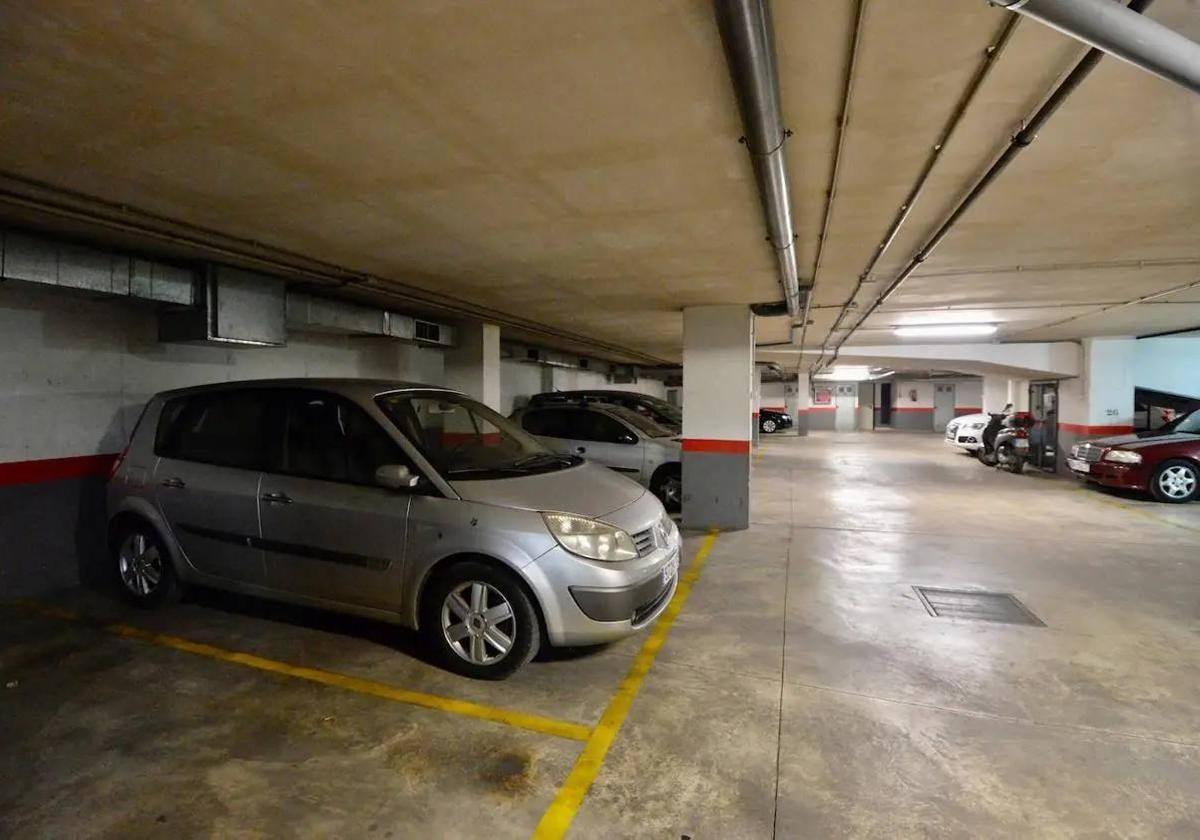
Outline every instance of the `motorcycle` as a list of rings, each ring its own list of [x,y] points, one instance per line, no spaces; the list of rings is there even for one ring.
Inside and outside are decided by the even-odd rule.
[[[995,466],[998,462],[996,443],[998,435],[1004,426],[1005,419],[1010,415],[1011,407],[1006,406],[1004,411],[997,413],[989,413],[990,420],[981,432],[980,439],[982,444],[975,452],[977,459],[986,466]]]
[[[1016,474],[1022,474],[1030,453],[1030,432],[1034,424],[1032,416],[1027,412],[1018,412],[1004,419],[994,438],[994,448],[996,460],[996,466]]]

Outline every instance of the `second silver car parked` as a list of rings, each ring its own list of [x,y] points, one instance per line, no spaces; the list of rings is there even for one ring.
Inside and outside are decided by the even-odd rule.
[[[547,446],[557,452],[584,457],[635,479],[658,497],[670,512],[679,512],[682,498],[681,473],[681,443],[677,432],[625,407],[588,401],[572,405],[550,405],[530,407],[514,415],[524,430],[536,436]]]
[[[620,638],[648,624],[666,607],[678,582],[680,533],[657,499],[633,481],[581,458],[553,453],[513,423],[463,394],[422,385],[369,380],[270,380],[167,391],[151,399],[109,482],[110,543],[116,573],[129,596],[143,606],[173,601],[184,584],[195,583],[376,617],[420,629],[445,667],[472,677],[506,677],[534,656],[543,638],[553,645],[580,645]]]

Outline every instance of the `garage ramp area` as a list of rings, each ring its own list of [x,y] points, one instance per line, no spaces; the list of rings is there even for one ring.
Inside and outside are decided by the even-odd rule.
[[[1200,830],[1200,650],[1194,635],[1200,588],[1194,573],[1200,512],[1082,488],[1070,480],[988,470],[929,435],[816,433],[769,439],[754,458],[754,523],[744,532],[686,534],[684,585],[655,629],[604,648],[556,651],[500,683],[472,681],[426,664],[411,633],[380,624],[202,590],[158,614],[127,610],[104,592],[74,589],[3,609],[0,826],[5,836],[183,837],[187,836],[532,837],[723,837],[1194,837]],[[1002,609],[947,590],[1012,596],[1021,609]]]

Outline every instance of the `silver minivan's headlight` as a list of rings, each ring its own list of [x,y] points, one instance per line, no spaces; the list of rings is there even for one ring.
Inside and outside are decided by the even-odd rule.
[[[638,554],[631,536],[625,531],[600,521],[568,513],[542,512],[542,516],[550,532],[564,549],[576,555],[595,560],[613,562],[637,558]]]
[[[1104,454],[1104,460],[1111,462],[1134,464],[1142,463],[1143,459],[1139,453],[1125,450],[1112,450]]]

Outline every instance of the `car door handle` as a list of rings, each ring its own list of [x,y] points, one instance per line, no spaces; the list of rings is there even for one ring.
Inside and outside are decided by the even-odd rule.
[[[261,500],[265,502],[277,504],[291,504],[293,499],[285,493],[279,492],[269,492],[261,495]]]
[[[186,487],[186,482],[178,477],[173,477],[171,478],[165,479],[161,482],[161,486],[167,488],[181,489]]]

